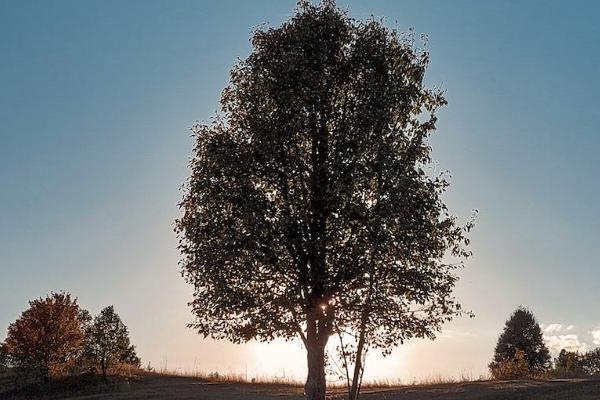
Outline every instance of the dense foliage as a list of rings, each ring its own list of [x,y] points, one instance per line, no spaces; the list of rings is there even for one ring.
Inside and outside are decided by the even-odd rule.
[[[84,340],[83,324],[80,318],[80,310],[76,300],[66,293],[53,293],[45,298],[40,298],[29,302],[29,306],[14,323],[10,324],[5,342],[5,347],[13,364],[18,367],[33,369],[41,373],[42,378],[46,381],[51,373],[62,365],[71,362],[75,359]]]
[[[84,356],[87,362],[100,367],[103,376],[106,376],[108,370],[118,364],[128,364],[140,367],[140,361],[135,352],[135,348],[131,345],[128,330],[112,306],[108,306],[102,310],[86,328],[86,338],[84,352]]]
[[[522,350],[517,350],[513,358],[502,361],[491,367],[492,378],[502,380],[517,379],[531,376],[531,374],[528,363],[526,359],[525,352]]]
[[[40,374],[45,383],[52,375],[75,374],[99,368],[105,376],[111,368],[124,364],[140,367],[140,360],[130,342],[128,330],[114,310],[113,306],[106,307],[93,319],[88,311],[79,307],[76,300],[67,293],[53,293],[46,297],[29,302],[29,308],[21,314],[20,318],[9,326],[7,338],[4,343],[0,343],[0,369],[9,366],[17,367],[22,372],[34,372]]]
[[[2,342],[0,342],[0,371],[2,371],[8,367],[10,363],[8,351],[5,344]]]
[[[595,349],[583,353],[567,351],[563,348],[555,360],[553,374],[558,377],[570,377],[593,376],[600,376],[600,348]]]
[[[498,340],[495,350],[494,357],[490,367],[492,374],[503,368],[505,363],[510,363],[515,361],[517,352],[522,351],[528,366],[527,375],[543,372],[548,370],[551,366],[551,360],[549,352],[544,341],[542,331],[532,312],[523,307],[518,307],[506,322],[504,329]]]
[[[277,28],[256,31],[252,39],[253,52],[232,69],[230,81],[221,98],[221,114],[211,123],[194,125],[196,141],[181,208],[184,215],[175,223],[180,240],[183,276],[194,288],[193,312],[196,318],[191,326],[204,336],[239,341],[300,337],[308,349],[307,397],[321,400],[325,394],[324,349],[335,328],[351,331],[368,330],[369,345],[387,350],[411,337],[433,337],[441,323],[462,311],[451,294],[457,279],[454,272],[462,262],[444,263],[443,257],[449,255],[461,260],[468,255],[465,233],[471,226],[460,227],[441,199],[448,184],[443,175],[433,174],[429,136],[435,130],[437,109],[446,103],[441,91],[424,87],[424,78],[430,55],[416,48],[412,38],[388,29],[379,21],[358,22],[349,18],[329,0],[318,6],[302,2],[293,18]]]

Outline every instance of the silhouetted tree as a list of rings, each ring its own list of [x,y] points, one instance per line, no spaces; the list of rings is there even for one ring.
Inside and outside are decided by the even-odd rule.
[[[598,348],[582,353],[569,351],[562,349],[554,361],[554,375],[558,377],[599,376],[600,374],[600,348]]]
[[[596,348],[585,353],[583,357],[584,361],[583,360],[584,368],[585,372],[589,375],[596,376],[600,375],[600,348]]]
[[[555,360],[555,367],[558,368],[568,368],[569,362],[569,353],[571,352],[567,352],[564,348],[560,350],[559,354]]]
[[[569,377],[587,375],[587,354],[581,354],[578,352],[567,351],[562,348],[554,362],[554,372],[556,375]]]
[[[85,356],[88,361],[100,367],[103,376],[106,377],[108,370],[118,364],[132,364],[138,366],[140,365],[140,361],[135,352],[135,348],[131,345],[128,330],[112,306],[108,306],[101,311],[88,326],[86,330]]]
[[[134,366],[140,368],[141,366],[141,361],[140,357],[139,357],[136,352],[135,347],[136,346],[130,345],[125,352],[122,353],[120,359],[120,363],[129,365]]]
[[[4,342],[0,342],[0,371],[2,371],[8,367],[9,365],[9,358],[8,351]]]
[[[5,348],[13,364],[18,367],[32,368],[40,372],[44,383],[48,380],[49,375],[54,369],[75,359],[84,339],[84,334],[80,317],[80,309],[76,301],[67,293],[53,293],[46,297],[34,300],[29,302],[29,306],[14,323],[10,324],[5,342]]]
[[[543,339],[542,331],[534,316],[531,311],[523,307],[519,307],[510,317],[506,322],[504,329],[498,340],[495,350],[494,357],[489,369],[497,368],[502,363],[514,360],[516,352],[519,350],[524,352],[530,374],[547,370],[550,366],[551,357]]]
[[[181,207],[184,215],[175,223],[183,256],[182,273],[195,290],[191,306],[197,319],[190,325],[203,335],[236,342],[300,337],[307,350],[308,374],[305,391],[309,399],[325,399],[325,347],[336,326],[345,330],[368,328],[369,345],[388,349],[412,336],[432,337],[442,322],[461,312],[451,293],[457,279],[454,272],[462,263],[447,264],[440,260],[449,254],[461,259],[467,256],[465,232],[471,226],[460,227],[440,198],[448,184],[443,175],[433,175],[428,138],[435,128],[437,108],[445,104],[442,92],[424,87],[423,80],[430,56],[415,48],[413,39],[390,30],[377,21],[358,22],[349,18],[329,0],[318,6],[301,2],[295,15],[280,27],[256,31],[252,39],[253,53],[233,67],[229,86],[224,90],[221,101],[222,113],[211,125],[195,124],[196,145]]]

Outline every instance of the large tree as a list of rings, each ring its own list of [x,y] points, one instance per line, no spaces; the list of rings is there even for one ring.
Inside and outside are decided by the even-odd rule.
[[[506,322],[503,331],[499,337],[495,349],[493,361],[488,365],[492,371],[500,366],[504,363],[512,361],[518,351],[524,352],[526,361],[528,365],[529,373],[535,373],[547,370],[551,365],[551,359],[549,351],[545,344],[542,331],[532,312],[524,307],[519,307],[514,311]]]
[[[29,302],[29,306],[14,323],[10,324],[5,342],[5,350],[14,366],[30,368],[40,372],[43,380],[47,382],[49,374],[62,365],[75,359],[84,340],[83,322],[80,318],[81,313],[76,299],[72,299],[69,293],[53,293],[45,298],[40,298]]]
[[[437,109],[446,103],[441,91],[427,88],[423,82],[429,54],[416,48],[410,35],[404,36],[374,20],[355,22],[328,0],[319,6],[300,1],[296,14],[280,27],[256,30],[252,39],[253,52],[232,69],[230,81],[221,98],[222,111],[212,123],[194,125],[196,142],[181,207],[183,215],[175,224],[180,240],[183,276],[194,286],[194,299],[190,304],[196,319],[191,325],[202,335],[236,342],[300,337],[307,349],[308,375],[305,388],[308,399],[325,399],[325,346],[336,329],[368,330],[371,345],[387,349],[413,336],[432,336],[442,322],[461,311],[451,294],[456,281],[454,269],[462,263],[443,263],[444,256],[467,257],[465,227],[458,225],[440,197],[448,184],[443,175],[434,175],[428,138],[435,129]]]
[[[84,350],[84,356],[87,361],[100,367],[103,376],[106,377],[108,371],[117,364],[132,364],[138,366],[140,365],[140,361],[135,352],[135,347],[130,343],[129,332],[127,327],[115,311],[113,306],[108,306],[103,309],[86,328],[86,340]]]

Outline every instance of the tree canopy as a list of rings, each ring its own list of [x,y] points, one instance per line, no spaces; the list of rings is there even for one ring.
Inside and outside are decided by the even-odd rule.
[[[124,364],[140,365],[140,361],[135,352],[135,348],[131,345],[129,335],[128,329],[115,311],[113,306],[108,306],[101,311],[86,328],[86,339],[84,351],[84,357],[94,365],[100,366],[103,376],[106,376],[109,369],[117,364],[123,363]]]
[[[497,342],[493,360],[490,365],[490,369],[498,368],[503,362],[511,362],[514,358],[518,350],[524,352],[530,374],[547,370],[551,365],[551,358],[548,350],[545,344],[542,331],[532,312],[524,307],[517,308],[506,322],[504,329]]]
[[[16,367],[24,373],[34,372],[40,374],[45,383],[52,376],[79,373],[99,367],[104,375],[114,366],[125,364],[139,367],[141,363],[134,346],[130,342],[128,330],[114,310],[113,306],[105,307],[94,319],[88,311],[80,307],[69,293],[52,293],[44,298],[37,299],[29,302],[29,306],[14,323],[10,324],[5,342],[0,342],[0,369],[7,367]]]
[[[433,337],[441,323],[462,311],[451,292],[457,280],[455,271],[468,255],[466,233],[472,225],[460,226],[441,198],[448,185],[447,177],[434,171],[428,139],[436,127],[436,109],[446,104],[443,93],[423,84],[430,54],[416,47],[413,36],[401,34],[374,20],[362,22],[351,19],[328,0],[317,6],[301,1],[294,16],[279,27],[256,30],[252,38],[253,52],[235,65],[221,99],[221,111],[211,124],[197,123],[193,128],[196,141],[181,207],[183,214],[175,223],[183,256],[181,264],[184,277],[195,288],[191,306],[196,320],[190,325],[203,335],[236,342],[300,337],[308,351],[308,374],[306,392],[310,399],[325,398],[324,348],[335,327],[357,331],[364,320],[372,346],[388,349],[411,337]],[[446,255],[457,262],[444,262]]]
[[[600,376],[600,347],[583,353],[573,351],[568,351],[563,348],[555,359],[554,366],[554,374],[559,377],[572,377],[595,376]]]
[[[57,367],[75,359],[84,340],[83,324],[80,318],[80,310],[76,299],[72,299],[69,293],[53,293],[45,298],[40,298],[29,302],[29,306],[14,323],[9,325],[4,347],[12,363],[18,367],[30,368],[40,372],[45,382],[50,374]]]

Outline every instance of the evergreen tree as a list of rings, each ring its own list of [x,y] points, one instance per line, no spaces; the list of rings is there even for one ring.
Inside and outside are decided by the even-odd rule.
[[[498,367],[503,363],[510,362],[514,360],[517,351],[523,351],[528,365],[529,372],[533,373],[547,370],[550,366],[551,357],[543,339],[542,331],[532,312],[523,307],[518,307],[506,322],[504,329],[498,340],[495,350],[493,361],[489,366],[492,370]]]

